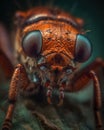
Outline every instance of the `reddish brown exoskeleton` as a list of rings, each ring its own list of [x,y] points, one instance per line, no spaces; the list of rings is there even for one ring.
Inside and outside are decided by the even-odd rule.
[[[17,62],[19,63],[14,70],[10,85],[9,94],[9,105],[3,126],[2,130],[11,130],[11,124],[13,113],[17,99],[18,95],[21,94],[28,97],[35,95],[40,96],[41,92],[45,103],[48,102],[48,104],[54,104],[53,101],[60,107],[64,102],[64,92],[76,92],[80,90],[92,79],[94,83],[94,110],[95,114],[96,126],[97,130],[102,127],[102,122],[100,113],[101,103],[101,95],[99,83],[98,79],[94,71],[96,71],[99,66],[104,66],[103,60],[97,60],[84,69],[80,72],[77,67],[77,64],[87,61],[91,55],[92,51],[92,47],[89,40],[84,36],[83,29],[82,27],[84,22],[80,19],[74,17],[67,13],[56,8],[55,9],[44,7],[37,7],[25,12],[19,12],[16,14],[17,22],[16,40],[15,41],[14,48]],[[59,102],[54,101],[52,94],[55,89],[59,92]],[[1,54],[4,55],[3,50]]]

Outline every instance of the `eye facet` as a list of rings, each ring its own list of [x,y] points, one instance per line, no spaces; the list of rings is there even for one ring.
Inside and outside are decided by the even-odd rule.
[[[41,51],[42,45],[42,35],[40,31],[39,30],[35,30],[35,31],[30,32],[23,37],[22,43],[22,47],[24,51],[27,55],[31,57],[35,57],[39,55]]]
[[[82,62],[84,62],[88,60],[92,53],[92,47],[90,42],[87,38],[80,34],[78,34],[77,37],[76,41],[75,54],[75,61]]]

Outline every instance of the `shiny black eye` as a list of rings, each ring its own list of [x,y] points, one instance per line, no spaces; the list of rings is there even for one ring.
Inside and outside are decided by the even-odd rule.
[[[77,37],[76,41],[75,54],[75,61],[82,62],[84,62],[88,60],[92,53],[92,47],[90,42],[85,36],[78,34]]]
[[[35,30],[35,31],[30,32],[23,37],[22,43],[22,47],[24,51],[27,55],[31,57],[35,57],[39,55],[41,51],[42,45],[42,35],[40,31],[39,30]]]

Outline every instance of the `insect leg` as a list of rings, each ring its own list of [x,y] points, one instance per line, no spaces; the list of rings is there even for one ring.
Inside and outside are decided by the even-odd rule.
[[[47,95],[47,102],[50,104],[52,104],[51,98],[52,96],[52,87],[50,86],[48,86]]]
[[[76,72],[74,74],[70,80],[70,83],[68,87],[66,85],[65,91],[69,91],[76,92],[84,88],[92,78],[93,82],[94,82],[94,106],[95,118],[97,126],[95,127],[98,127],[100,130],[100,126],[102,129],[102,122],[100,113],[101,105],[101,94],[103,94],[103,90],[101,91],[100,92],[100,87],[98,79],[96,75],[97,74],[99,74],[99,70],[100,68],[103,69],[104,67],[104,61],[101,59],[99,58],[97,59],[86,67],[81,70],[79,70]],[[90,75],[89,73],[90,71]]]
[[[18,64],[14,71],[11,82],[9,92],[9,97],[8,95],[9,99],[9,105],[5,119],[4,123],[2,127],[2,130],[10,130],[12,125],[12,119],[15,106],[17,99],[17,97],[19,93],[19,91],[17,91],[21,88],[20,87],[26,88],[24,87],[28,86],[29,82],[29,80],[26,73],[25,69],[22,65]]]
[[[59,101],[58,106],[62,106],[63,105],[64,95],[64,85],[60,87],[59,90],[59,94],[60,92],[59,97]]]
[[[98,128],[102,127],[102,121],[100,111],[102,103],[101,102],[101,92],[99,82],[95,72],[94,71],[90,71],[91,78],[93,79],[94,85],[94,109],[95,115],[96,127]]]

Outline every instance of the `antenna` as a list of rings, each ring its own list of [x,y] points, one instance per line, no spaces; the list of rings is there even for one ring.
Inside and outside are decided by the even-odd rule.
[[[26,5],[28,9],[32,8],[33,7],[33,3],[32,0],[26,0]]]
[[[14,0],[14,4],[16,5],[18,9],[22,10],[23,8],[18,0]]]
[[[55,0],[49,0],[45,2],[45,5],[48,6],[52,7],[54,4]],[[46,2],[47,2],[47,3],[46,4]]]
[[[70,12],[73,13],[74,13],[74,12],[76,9],[78,5],[78,1],[77,1],[73,3],[71,9],[70,7]]]

